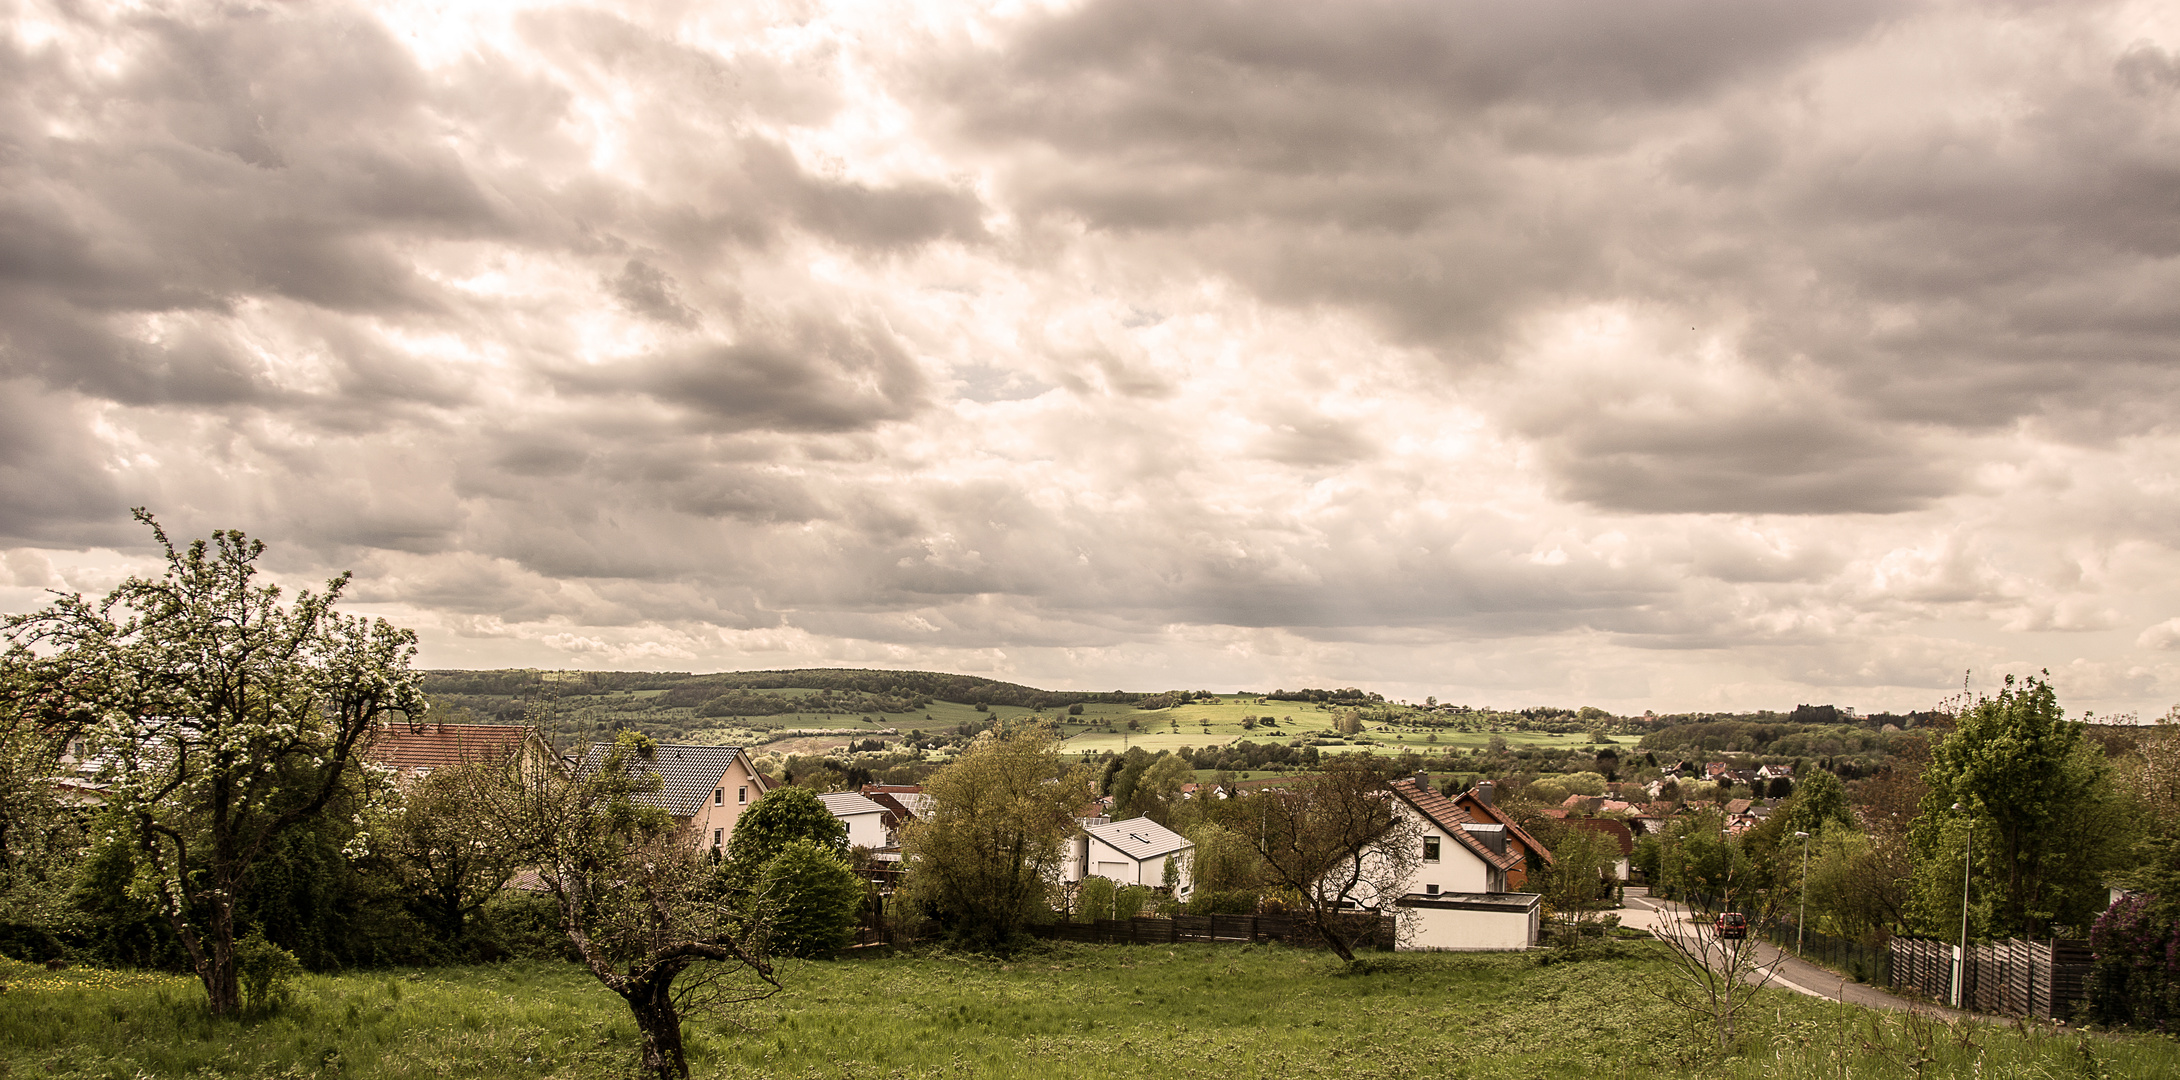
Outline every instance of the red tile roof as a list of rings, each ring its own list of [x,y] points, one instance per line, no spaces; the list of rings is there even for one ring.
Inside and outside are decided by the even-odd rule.
[[[1546,864],[1552,864],[1554,860],[1550,850],[1539,842],[1516,822],[1514,818],[1491,801],[1484,800],[1475,787],[1456,798],[1456,803],[1474,818],[1488,818],[1506,826],[1510,833],[1531,851],[1537,853]]]
[[[1424,785],[1419,785],[1412,779],[1403,779],[1390,783],[1391,790],[1429,820],[1467,847],[1487,864],[1503,870],[1513,869],[1521,865],[1523,856],[1510,848],[1505,853],[1494,851],[1466,829],[1465,825],[1478,822],[1453,801]]]
[[[402,771],[424,770],[471,761],[501,759],[519,752],[525,739],[533,735],[534,729],[525,726],[501,725],[426,724],[417,729],[399,725],[381,726],[372,733],[363,749],[365,760]]]

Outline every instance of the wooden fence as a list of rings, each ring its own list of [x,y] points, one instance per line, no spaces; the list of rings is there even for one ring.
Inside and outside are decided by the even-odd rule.
[[[1268,915],[1227,915],[1154,917],[1047,924],[1031,927],[1031,934],[1048,939],[1107,944],[1165,944],[1185,942],[1278,942],[1309,947],[1321,947],[1325,944],[1309,921],[1289,914]],[[1393,949],[1398,926],[1391,916],[1351,915],[1340,917],[1352,936],[1352,947]]]
[[[2086,998],[2093,956],[2086,942],[2075,940],[2037,941],[2011,940],[1970,945],[1967,956],[1963,1005],[1978,1012],[2062,1019],[2070,1017]],[[1940,941],[1895,937],[1890,944],[1893,988],[1911,989],[1938,1001],[1951,1001],[1954,945]]]

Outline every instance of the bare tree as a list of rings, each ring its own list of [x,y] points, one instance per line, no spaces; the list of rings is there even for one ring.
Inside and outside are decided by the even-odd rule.
[[[1298,891],[1305,899],[1312,924],[1331,949],[1345,961],[1353,962],[1354,913],[1385,911],[1421,859],[1420,819],[1403,811],[1381,776],[1356,754],[1329,758],[1323,771],[1287,788],[1268,789],[1254,796],[1228,818],[1243,829],[1256,825],[1252,841],[1271,878]]]
[[[643,1070],[663,1080],[686,1080],[689,1074],[679,1025],[682,1014],[724,1008],[765,998],[781,988],[764,950],[764,926],[748,914],[763,909],[761,901],[737,911],[720,865],[706,858],[664,811],[643,798],[659,790],[659,776],[648,767],[656,747],[648,737],[623,730],[595,773],[573,777],[511,764],[485,794],[513,849],[535,866],[539,883],[557,901],[565,934],[593,975],[627,1002],[642,1037]]]
[[[1767,963],[1761,960],[1759,946],[1760,930],[1776,917],[1776,894],[1764,891],[1743,902],[1753,909],[1739,913],[1747,919],[1739,934],[1719,931],[1718,920],[1698,912],[1662,908],[1655,933],[1671,962],[1658,992],[1666,1001],[1695,1013],[1710,1023],[1720,1050],[1730,1049],[1736,1037],[1736,1018],[1753,1004],[1758,993],[1771,981],[1784,958],[1783,952]]]

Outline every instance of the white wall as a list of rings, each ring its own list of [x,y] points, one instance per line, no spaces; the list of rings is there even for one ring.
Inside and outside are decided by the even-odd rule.
[[[1535,939],[1535,911],[1489,911],[1410,908],[1401,912],[1405,932],[1399,946],[1400,950],[1479,951],[1527,949]]]

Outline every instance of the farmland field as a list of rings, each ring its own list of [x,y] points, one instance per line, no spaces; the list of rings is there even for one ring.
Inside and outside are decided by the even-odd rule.
[[[911,712],[802,712],[753,717],[702,717],[692,707],[661,707],[659,690],[634,690],[561,697],[551,719],[563,741],[577,741],[621,723],[666,740],[742,745],[779,754],[820,752],[843,744],[839,740],[875,738],[894,740],[913,732],[940,733],[997,720],[1052,722],[1064,738],[1063,753],[1091,755],[1140,747],[1152,752],[1251,741],[1271,743],[1333,737],[1334,707],[1233,694],[1160,709],[1143,709],[1131,704],[1085,702],[1080,716],[1055,708],[1041,711],[1014,705],[991,705],[983,712],[966,703],[935,700]],[[1480,750],[1495,736],[1511,747],[1575,748],[1589,743],[1588,734],[1524,731],[1502,724],[1495,730],[1420,729],[1374,723],[1359,735],[1319,747],[1321,753]],[[504,719],[512,716],[520,706],[512,697],[477,695],[460,698],[461,707]],[[801,697],[818,693],[812,688],[772,688],[747,691],[752,694]],[[818,730],[838,733],[834,742],[803,733]],[[1616,744],[1633,745],[1636,736],[1612,736]],[[1245,718],[1257,718],[1255,727],[1245,726]]]
[[[1773,990],[1747,1024],[1737,1056],[1723,1057],[1702,1031],[1646,990],[1661,970],[1645,945],[1586,960],[1541,955],[1366,955],[1365,971],[1350,971],[1326,954],[1259,945],[1057,946],[1005,960],[948,954],[789,964],[781,972],[789,990],[727,1022],[711,1018],[686,1025],[696,1077],[927,1078],[1018,1077],[1048,1080],[1210,1075],[1244,1077],[1613,1077],[1903,1076],[1918,1054],[1932,1056],[1920,1076],[2180,1076],[2180,1043],[2148,1035],[2106,1040],[1979,1024],[1916,1034],[1894,1019]],[[169,976],[39,969],[0,963],[0,1076],[350,1078],[470,1076],[623,1077],[636,1052],[628,1014],[619,1001],[574,966],[540,963],[306,977],[292,1003],[267,1018],[209,1022],[194,981]]]

